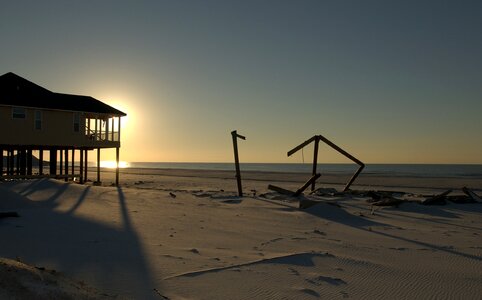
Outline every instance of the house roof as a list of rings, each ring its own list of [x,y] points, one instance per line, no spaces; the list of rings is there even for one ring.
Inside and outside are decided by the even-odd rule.
[[[52,92],[21,77],[11,72],[0,76],[0,105],[5,105],[25,107],[31,107],[49,109],[63,110],[114,115],[119,116],[126,116],[125,113],[110,106],[90,96],[75,95]]]

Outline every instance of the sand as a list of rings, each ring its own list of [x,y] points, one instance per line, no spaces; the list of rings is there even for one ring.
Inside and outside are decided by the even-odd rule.
[[[482,292],[482,204],[449,204],[442,206],[425,206],[415,203],[404,203],[397,207],[374,208],[361,196],[304,196],[304,198],[324,202],[304,210],[298,209],[298,200],[267,191],[268,182],[293,190],[307,179],[307,174],[243,173],[245,197],[237,197],[233,172],[172,170],[122,170],[120,188],[109,186],[113,178],[113,172],[102,172],[104,186],[82,185],[48,179],[6,182],[0,183],[0,211],[17,211],[21,217],[0,219],[0,257],[8,258],[9,266],[0,268],[0,278],[15,278],[17,299],[31,299],[27,295],[42,295],[46,284],[62,298],[179,299],[413,299],[429,298],[442,299],[480,299]],[[356,189],[400,190],[423,194],[440,192],[448,188],[472,187],[479,195],[482,183],[474,179],[470,181],[453,178],[379,178],[366,176],[360,178]],[[320,178],[323,186],[341,189],[345,179],[335,175]],[[5,283],[0,283],[0,298],[13,298]],[[38,269],[49,274],[47,279],[37,274]],[[14,267],[30,272],[5,271]],[[37,279],[37,284],[30,284],[32,276]]]

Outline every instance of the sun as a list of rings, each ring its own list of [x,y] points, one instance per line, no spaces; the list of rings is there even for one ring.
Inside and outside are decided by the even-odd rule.
[[[103,168],[115,169],[116,167],[116,161],[101,161],[100,163],[100,167]],[[119,168],[128,168],[129,166],[128,162],[122,161],[120,161],[119,164]]]

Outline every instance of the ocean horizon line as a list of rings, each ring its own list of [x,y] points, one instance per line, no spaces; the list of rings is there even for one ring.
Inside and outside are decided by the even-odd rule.
[[[417,177],[463,177],[478,178],[482,179],[482,164],[366,164],[361,174],[379,175]],[[224,163],[200,163],[178,162],[126,162],[124,169],[173,169],[196,170],[223,171],[234,171],[234,162]],[[241,171],[260,172],[306,173],[312,173],[312,163],[240,163]],[[360,167],[355,163],[317,163],[318,172],[329,174],[352,174]]]
[[[177,164],[234,164],[234,161],[220,162],[206,162],[196,161],[192,162],[186,161],[123,161],[129,163],[154,163]],[[482,163],[406,163],[396,162],[394,163],[363,163],[366,165],[475,165],[482,166]],[[300,162],[240,162],[240,164],[284,164],[289,165],[291,164],[296,165],[300,164],[307,165],[312,165],[312,162],[298,163]],[[318,162],[319,165],[358,165],[352,162]]]

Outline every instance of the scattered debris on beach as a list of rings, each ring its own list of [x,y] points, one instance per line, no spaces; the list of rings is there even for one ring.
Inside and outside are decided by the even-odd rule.
[[[383,207],[388,206],[395,207],[403,203],[417,203],[423,205],[446,205],[447,201],[458,204],[473,203],[482,203],[482,199],[473,191],[467,187],[461,188],[465,195],[449,195],[454,190],[448,190],[435,195],[422,195],[409,193],[398,191],[382,191],[370,190],[366,191],[358,190],[338,191],[333,188],[319,188],[309,193],[307,197],[301,192],[309,185],[309,181],[299,189],[296,192],[272,185],[268,185],[268,189],[280,195],[284,196],[283,200],[287,200],[291,198],[291,200],[299,202],[299,209],[305,209],[322,202],[327,203],[336,203],[334,201],[353,197],[364,198],[366,202],[373,206]],[[282,198],[271,195],[270,199],[277,200],[281,200]],[[267,197],[269,194],[261,194],[260,197]]]
[[[354,162],[360,166],[345,186],[343,191],[348,191],[351,185],[355,180],[364,168],[365,164],[341,148],[323,136],[321,135],[315,135],[286,153],[288,157],[300,150],[301,150],[306,146],[313,142],[314,142],[313,164],[312,179],[317,173],[316,169],[317,169],[318,152],[319,146],[319,142],[322,141],[329,146],[338,152]],[[311,190],[314,191],[315,189],[315,183],[316,179],[311,181]]]

